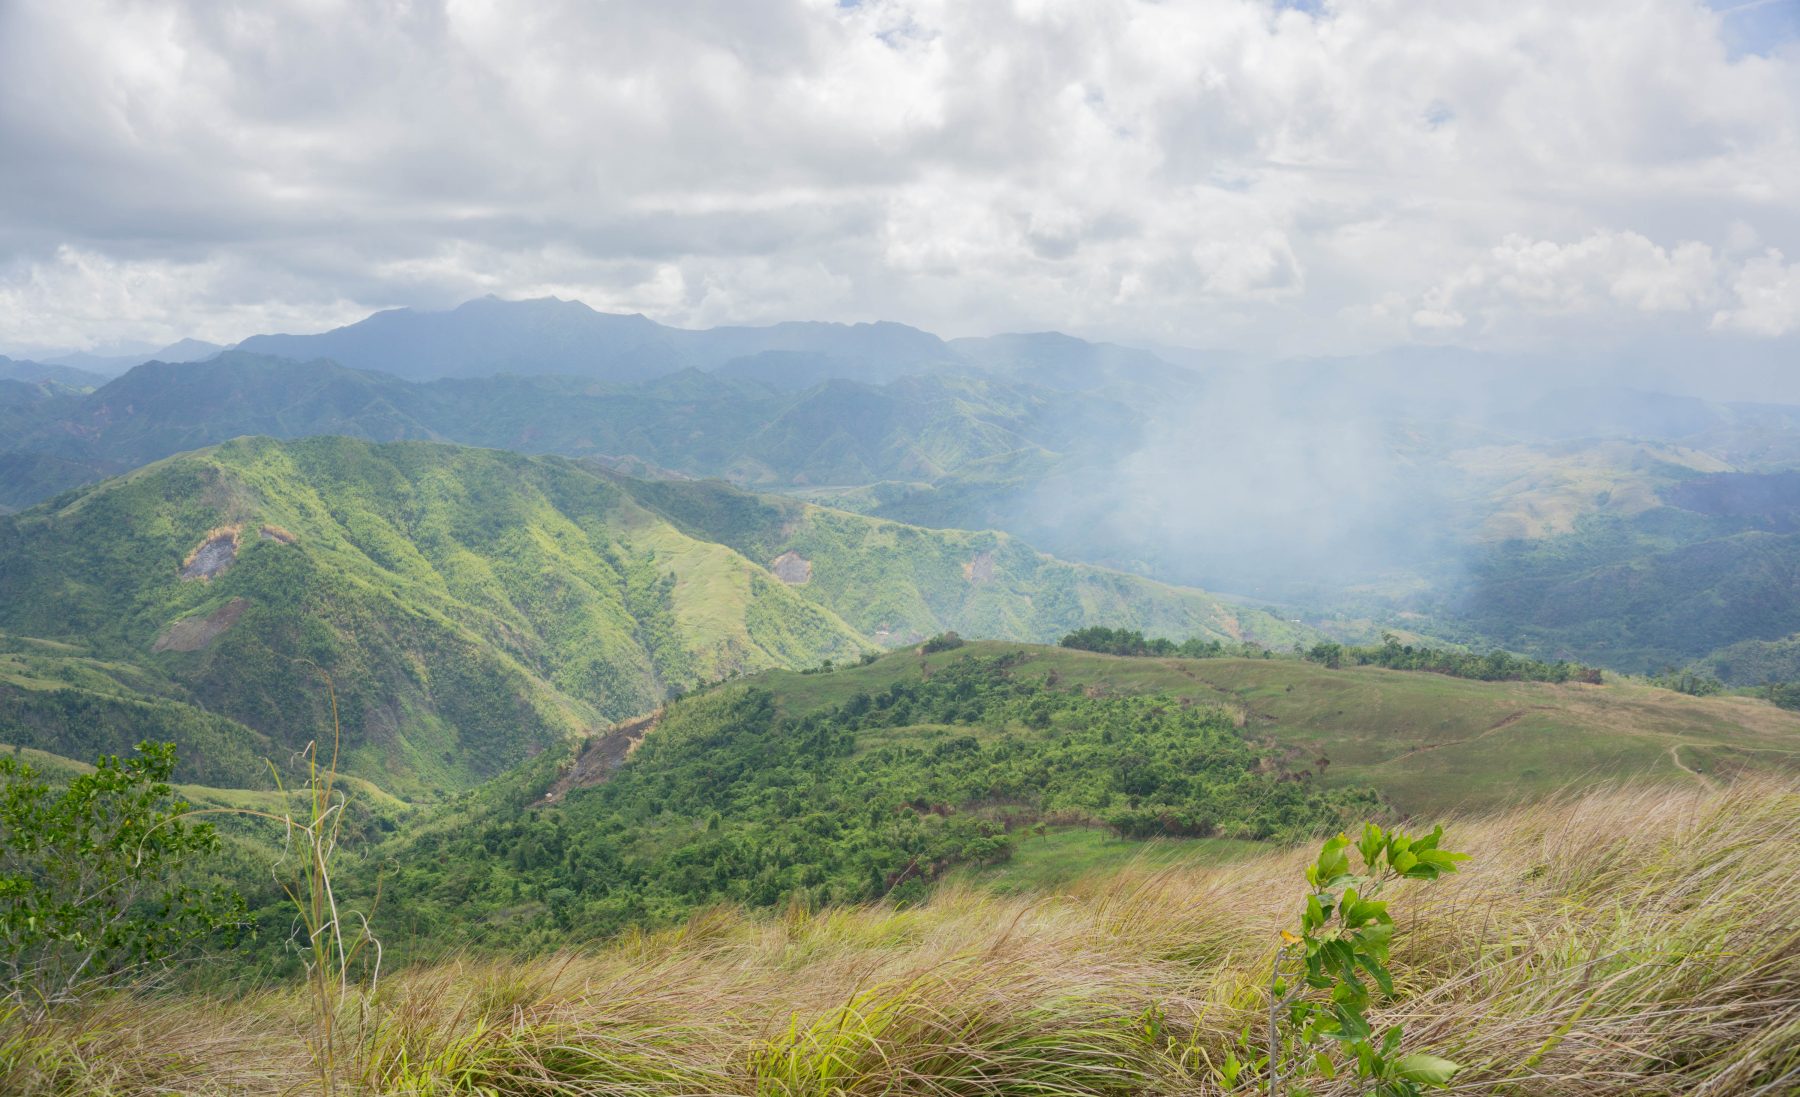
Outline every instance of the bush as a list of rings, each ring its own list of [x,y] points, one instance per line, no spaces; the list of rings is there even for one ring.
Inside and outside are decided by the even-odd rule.
[[[1165,638],[1147,638],[1138,630],[1113,629],[1103,626],[1093,626],[1069,633],[1060,640],[1060,646],[1069,649],[1124,656],[1151,657],[1216,658],[1225,655],[1225,647],[1219,639],[1203,640],[1195,636],[1179,644]],[[1246,643],[1243,647],[1243,653],[1247,658],[1255,653],[1254,645]],[[1263,650],[1262,655],[1266,658],[1269,653]]]
[[[1304,658],[1332,669],[1345,665],[1370,665],[1397,670],[1422,671],[1485,681],[1527,681],[1601,683],[1604,678],[1600,669],[1561,661],[1550,663],[1524,658],[1499,650],[1480,655],[1472,653],[1405,644],[1391,634],[1385,634],[1380,646],[1348,646],[1333,642],[1320,642],[1302,653]]]
[[[33,1015],[135,976],[241,918],[242,900],[226,891],[202,892],[181,881],[177,872],[185,862],[216,851],[220,842],[211,825],[183,821],[189,805],[172,797],[168,780],[177,762],[173,744],[144,741],[129,760],[102,755],[93,772],[78,776],[59,794],[18,758],[0,758],[0,995]]]
[[[956,631],[946,631],[928,639],[921,645],[921,653],[928,654],[960,648],[965,642]]]
[[[1651,684],[1693,696],[1708,696],[1715,695],[1723,691],[1723,683],[1711,675],[1689,671],[1677,671],[1671,668],[1649,679]]]

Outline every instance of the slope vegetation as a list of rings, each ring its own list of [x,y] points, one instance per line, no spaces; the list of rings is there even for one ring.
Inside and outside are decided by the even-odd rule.
[[[433,819],[371,852],[369,864],[385,864],[384,903],[433,942],[527,950],[672,920],[723,900],[757,907],[920,896],[943,879],[968,878],[1015,890],[1069,879],[1068,861],[1095,865],[1144,852],[1143,839],[1181,839],[1158,850],[1179,863],[1242,857],[1275,841],[1376,816],[1423,816],[1511,807],[1624,780],[1709,789],[1747,774],[1800,775],[1800,714],[1746,698],[1695,698],[1649,686],[1489,682],[1370,667],[1329,669],[1291,658],[1153,659],[984,641],[929,654],[905,650],[836,671],[772,671],[680,699],[645,721],[595,739],[585,751],[556,751],[439,810]]]
[[[130,684],[109,678],[108,695],[148,692],[253,731],[292,751],[332,725],[319,671],[336,683],[351,771],[407,792],[458,785],[503,770],[551,744],[649,709],[665,695],[742,670],[809,665],[949,628],[1033,640],[1104,619],[1187,634],[1285,641],[1290,631],[1273,618],[1231,612],[1203,594],[1047,560],[1004,537],[918,530],[755,497],[710,485],[643,485],[573,461],[418,443],[376,445],[335,437],[285,443],[253,438],[174,458],[0,521],[0,631],[66,645],[63,656],[134,668]],[[1,684],[21,705],[50,704],[59,673],[40,657],[35,686]],[[730,514],[765,516],[778,516],[727,542]],[[189,770],[186,779],[221,780],[226,770]],[[63,752],[46,730],[28,745]],[[805,558],[805,582],[781,557]],[[50,727],[52,721],[20,718],[19,727]],[[91,675],[66,687],[98,690]]]
[[[1296,921],[1309,847],[1215,868],[1114,869],[1045,894],[1002,898],[977,890],[943,891],[921,907],[793,908],[767,919],[714,908],[666,931],[526,962],[461,960],[386,976],[358,1026],[347,1027],[334,1069],[344,1090],[391,1095],[437,1092],[820,1095],[1052,1093],[1070,1095],[1222,1094],[1213,1073],[1241,1031],[1262,1032],[1277,933]],[[1398,929],[1391,946],[1397,998],[1369,1014],[1377,1029],[1403,1024],[1407,1051],[1427,1048],[1464,1065],[1453,1092],[1569,1097],[1787,1094],[1800,1076],[1798,861],[1772,852],[1800,846],[1800,790],[1791,783],[1746,783],[1721,792],[1694,787],[1614,790],[1480,820],[1448,820],[1448,843],[1474,857],[1453,879],[1391,892]],[[287,1094],[317,1083],[306,1042],[309,1006],[297,988],[236,998],[128,997],[12,1034],[0,1081],[8,1092]],[[1347,1080],[1318,1084],[1321,1097],[1354,1093]]]

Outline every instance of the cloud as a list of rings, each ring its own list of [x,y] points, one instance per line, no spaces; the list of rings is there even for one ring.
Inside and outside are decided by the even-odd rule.
[[[1420,328],[1459,329],[1470,323],[1470,316],[1488,328],[1517,324],[1522,315],[1599,317],[1607,315],[1691,311],[1715,301],[1720,293],[1718,262],[1711,246],[1690,240],[1667,249],[1634,232],[1599,232],[1568,244],[1510,235],[1482,259],[1427,290],[1411,320]]]
[[[1800,255],[1800,53],[1780,45],[1749,52],[1728,40],[1737,17],[1685,0],[1338,1],[1309,11],[1261,0],[1035,0],[1007,5],[930,0],[674,0],[661,4],[505,4],[487,0],[276,0],[256,5],[110,0],[10,0],[0,21],[0,346],[247,335],[268,325],[313,329],[388,305],[445,306],[481,293],[555,292],[681,324],[893,317],[953,334],[1053,326],[1105,337],[1320,353],[1397,340],[1546,340],[1579,323],[1601,333],[1638,318],[1757,338],[1791,330],[1791,268],[1766,268],[1734,240]]]
[[[1743,264],[1734,280],[1735,307],[1718,311],[1711,322],[1714,327],[1770,337],[1780,336],[1800,329],[1800,264],[1787,264],[1779,250],[1769,249],[1766,253]]]

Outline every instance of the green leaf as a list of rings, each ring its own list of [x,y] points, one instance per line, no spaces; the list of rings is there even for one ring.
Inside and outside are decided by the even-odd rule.
[[[1373,976],[1383,993],[1390,998],[1394,995],[1394,988],[1390,974],[1374,957],[1360,953],[1356,956],[1358,963]]]
[[[1333,1012],[1338,1022],[1340,1039],[1366,1039],[1372,1032],[1371,1027],[1361,1011],[1351,1004],[1341,1004],[1334,1007]]]
[[[1317,885],[1325,883],[1347,872],[1349,863],[1344,851],[1348,845],[1348,838],[1340,833],[1323,844],[1316,865],[1316,873],[1309,871],[1309,878]]]
[[[1385,919],[1362,927],[1357,934],[1357,941],[1366,950],[1379,957],[1385,956],[1395,928],[1391,920]]]
[[[1325,923],[1327,917],[1316,895],[1309,895],[1303,919],[1304,933],[1309,934]]]
[[[1396,1075],[1404,1079],[1429,1085],[1445,1086],[1460,1069],[1460,1065],[1446,1059],[1423,1053],[1416,1053],[1401,1058],[1393,1064]]]
[[[1417,852],[1418,859],[1423,863],[1431,865],[1447,873],[1456,871],[1456,863],[1470,859],[1468,854],[1431,849]]]
[[[1366,866],[1372,871],[1386,846],[1386,836],[1380,827],[1371,822],[1365,824],[1364,832],[1357,846]]]

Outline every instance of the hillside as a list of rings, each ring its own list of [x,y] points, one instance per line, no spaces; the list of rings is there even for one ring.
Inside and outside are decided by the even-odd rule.
[[[1230,609],[1201,593],[1047,559],[1002,535],[918,530],[703,484],[641,484],[574,461],[419,443],[375,445],[339,437],[286,443],[250,438],[163,461],[0,521],[0,633],[63,645],[54,656],[39,654],[29,681],[3,685],[27,745],[64,753],[55,722],[22,713],[77,700],[67,692],[177,704],[235,744],[192,752],[187,780],[242,776],[239,755],[296,749],[330,725],[318,668],[328,672],[340,693],[350,771],[407,794],[456,786],[499,772],[554,743],[651,708],[664,696],[739,671],[815,664],[948,629],[1039,641],[1102,619],[1170,633],[1286,644],[1294,628],[1260,613]],[[120,670],[75,674],[76,660]],[[110,750],[133,742],[125,720]]]
[[[573,749],[548,753],[369,852],[359,887],[366,894],[382,864],[384,903],[432,942],[397,947],[396,961],[456,945],[526,951],[676,920],[719,901],[758,907],[923,897],[934,884],[960,878],[1026,891],[1150,851],[1174,864],[1242,858],[1282,841],[1374,817],[1428,818],[1508,809],[1622,781],[1711,790],[1740,777],[1800,775],[1800,714],[1744,698],[1697,698],[1633,683],[1590,685],[1479,681],[1369,667],[1330,669],[1293,658],[1128,658],[999,642],[980,642],[930,654],[906,650],[825,672],[770,671],[694,694]],[[1143,839],[1182,839],[1151,848]]]
[[[1552,537],[1504,542],[1476,561],[1465,592],[1452,611],[1466,626],[1520,650],[1551,654],[1572,653],[1636,673],[1683,665],[1744,641],[1775,641],[1800,630],[1800,477],[1790,472],[1666,475],[1637,503],[1619,512],[1583,515]]]
[[[1325,787],[1373,787],[1396,809],[1411,816],[1496,809],[1588,784],[1631,778],[1693,782],[1701,775],[1800,769],[1800,715],[1755,699],[1719,696],[1699,698],[1615,678],[1601,685],[1479,681],[1368,666],[1332,669],[1297,659],[1201,659],[1121,657],[1067,649],[984,642],[925,657],[903,652],[824,676],[772,671],[757,678],[783,713],[802,714],[845,703],[859,693],[875,693],[967,656],[1009,655],[1008,676],[1109,695],[1160,694],[1229,707],[1249,738],[1274,743],[1296,769],[1317,769],[1320,756],[1330,763],[1317,775]]]
[[[1315,844],[1216,866],[1111,867],[1045,893],[1002,898],[975,888],[948,889],[920,906],[804,907],[761,918],[715,907],[667,930],[531,960],[455,961],[385,974],[356,1025],[346,1027],[333,1070],[344,1089],[396,1095],[429,1092],[807,1095],[908,1093],[1223,1094],[1214,1074],[1240,1033],[1266,1024],[1270,959],[1281,931],[1295,925]],[[1370,1013],[1374,1026],[1404,1025],[1406,1051],[1426,1049],[1465,1065],[1453,1092],[1608,1097],[1787,1093],[1800,1068],[1795,1041],[1796,860],[1767,853],[1800,845],[1800,791],[1790,782],[1745,783],[1723,791],[1689,787],[1613,790],[1480,819],[1449,818],[1445,843],[1473,858],[1452,879],[1390,891],[1396,925],[1390,963],[1399,995]],[[0,1061],[7,1091],[282,1094],[318,1084],[308,1046],[310,1004],[299,987],[241,995],[122,997],[22,1032],[35,1052]],[[392,917],[376,924],[389,941],[407,929]],[[1327,1082],[1321,1095],[1352,1092]]]
[[[1796,409],[1780,405],[1730,404],[1611,388],[1505,392],[1496,374],[1471,395],[1453,378],[1372,377],[1325,364],[1256,374],[1178,368],[1147,352],[1044,333],[943,342],[899,325],[792,325],[689,333],[564,302],[484,302],[446,313],[386,313],[335,333],[246,344],[290,354],[344,353],[348,362],[403,370],[410,379],[318,358],[296,361],[239,350],[191,363],[150,362],[88,393],[41,382],[0,382],[0,507],[16,509],[161,457],[246,434],[434,440],[584,458],[665,478],[715,477],[913,526],[1004,530],[1055,556],[1297,606],[1285,617],[1407,624],[1468,642],[1581,659],[1637,674],[1685,664],[1732,644],[1794,633]],[[594,362],[650,347],[655,368],[611,370]],[[423,364],[462,354],[453,370]]]

